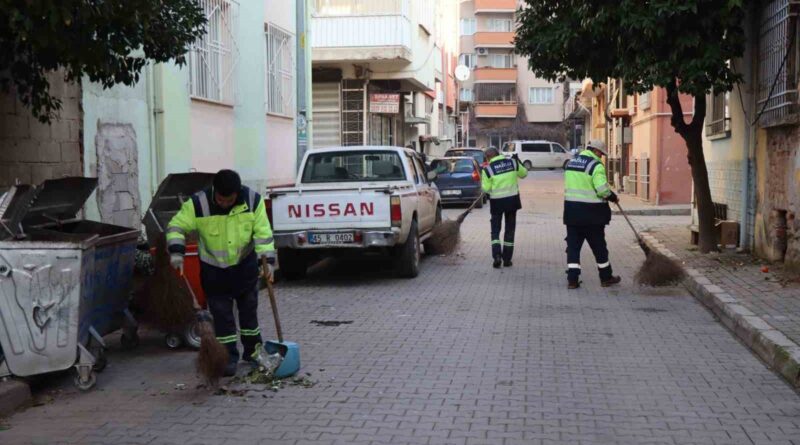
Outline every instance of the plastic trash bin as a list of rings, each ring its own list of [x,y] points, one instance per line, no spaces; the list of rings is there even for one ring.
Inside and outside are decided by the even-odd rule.
[[[124,327],[122,340],[124,347],[138,344],[137,325],[127,308],[130,297],[137,230],[75,218],[98,183],[95,178],[65,178],[47,181],[40,187],[18,186],[11,189],[0,201],[0,305],[0,342],[6,358],[0,365],[0,375],[28,376],[63,370],[75,365],[77,372],[76,385],[81,389],[90,389],[96,381],[96,372],[105,366],[105,344],[102,337]]]
[[[156,238],[163,235],[170,220],[179,210],[184,201],[191,199],[193,194],[212,186],[215,174],[209,173],[190,172],[186,173],[170,174],[160,184],[142,221],[145,227],[149,243],[152,247]],[[197,248],[197,242],[191,233],[187,238],[184,268],[184,273],[201,307],[206,309],[206,297],[201,285],[200,276],[200,263]],[[177,348],[185,344],[194,348],[199,348],[200,340],[194,324],[187,327],[180,332],[166,332],[165,343],[169,348]]]

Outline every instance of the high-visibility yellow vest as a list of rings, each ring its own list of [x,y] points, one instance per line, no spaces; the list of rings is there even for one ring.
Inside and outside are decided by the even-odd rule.
[[[200,259],[203,263],[219,268],[226,269],[237,265],[254,251],[259,256],[275,257],[275,249],[271,227],[266,214],[265,203],[259,195],[247,187],[243,186],[236,202],[230,210],[226,211],[213,203],[213,191],[209,189],[193,195],[191,199],[184,202],[180,210],[168,224],[166,237],[169,253],[185,254],[186,234],[196,231],[199,239],[198,250]]]
[[[607,224],[610,220],[610,209],[606,200],[612,192],[607,179],[606,169],[599,157],[589,150],[584,150],[566,165],[564,181],[565,185],[564,198],[565,202],[564,215],[564,223],[568,225],[580,225]]]
[[[518,180],[527,176],[528,171],[522,164],[513,159],[509,159],[499,155],[490,160],[488,165],[482,170],[482,190],[489,195],[489,199],[500,199],[514,196],[519,194],[519,189]]]

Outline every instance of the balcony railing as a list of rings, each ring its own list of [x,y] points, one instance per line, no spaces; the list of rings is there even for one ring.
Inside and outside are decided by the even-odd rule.
[[[408,0],[315,0],[314,5],[315,7],[313,17],[328,17],[378,15],[408,15]]]
[[[516,0],[475,0],[475,6],[474,10],[475,14],[486,13],[514,13],[517,7]]]
[[[398,58],[410,61],[412,48],[412,28],[408,13],[409,0],[316,0],[317,9],[311,21],[311,38],[315,61],[336,60],[370,60],[381,58],[389,60]],[[370,51],[360,51],[367,47]]]
[[[484,67],[475,69],[474,74],[474,81],[477,83],[516,83],[517,79],[517,68],[498,68]]]
[[[509,84],[477,84],[475,90],[476,95],[475,100],[476,103],[487,104],[517,104],[517,92],[515,84]]]
[[[517,114],[518,106],[516,103],[509,103],[507,104],[476,104],[475,109],[475,116],[478,118],[515,118]]]
[[[514,46],[513,41],[515,34],[514,32],[496,32],[482,31],[474,33],[474,46],[477,48],[511,48]]]

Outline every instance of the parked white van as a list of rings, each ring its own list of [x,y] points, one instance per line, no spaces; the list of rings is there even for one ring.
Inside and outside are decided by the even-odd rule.
[[[544,140],[518,140],[506,142],[502,148],[502,154],[509,157],[516,153],[527,169],[537,168],[546,168],[551,169],[560,168],[564,168],[572,157],[571,153],[558,143]]]

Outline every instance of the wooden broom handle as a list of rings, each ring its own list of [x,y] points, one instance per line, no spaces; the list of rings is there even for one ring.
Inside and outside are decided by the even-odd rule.
[[[276,298],[271,280],[271,278],[268,273],[269,269],[267,259],[262,257],[261,261],[262,265],[262,272],[266,281],[267,288],[277,333],[278,341],[283,343],[284,339],[283,338],[282,329],[279,317]]]

